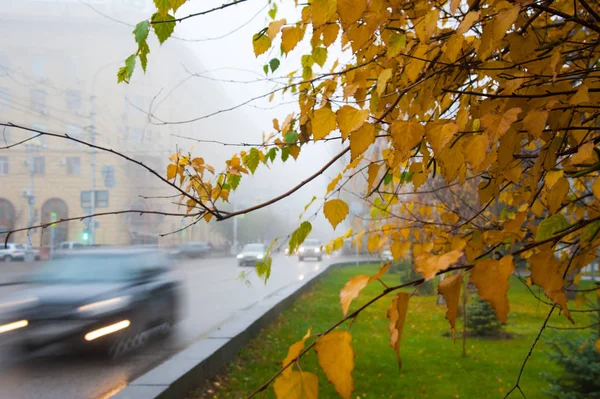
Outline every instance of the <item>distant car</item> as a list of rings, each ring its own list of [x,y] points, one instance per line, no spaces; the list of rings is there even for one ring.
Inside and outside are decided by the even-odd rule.
[[[30,251],[33,256],[33,259],[36,260],[36,261],[41,259],[41,253],[40,249],[32,246],[26,245],[25,246],[26,256]]]
[[[205,257],[211,254],[212,248],[209,243],[199,242],[189,243],[183,244],[170,253],[170,254],[180,257],[194,258],[201,257]]]
[[[112,357],[117,357],[142,345],[152,332],[168,333],[178,318],[180,299],[180,283],[169,267],[168,258],[158,249],[98,249],[82,250],[73,255],[49,261],[41,270],[32,274],[28,281],[33,287],[0,299],[0,342],[14,344],[26,350],[35,350],[54,343],[70,344],[80,349],[92,348],[104,350]]]
[[[319,261],[322,261],[323,256],[322,254],[320,241],[316,240],[308,239],[298,248],[298,256],[300,261],[302,261],[306,258],[315,258]]]
[[[24,261],[26,253],[26,248],[24,244],[9,243],[6,245],[2,242],[0,245],[0,260],[5,262],[20,261]]]
[[[67,242],[62,242],[57,246],[55,247],[54,256],[57,257],[69,255],[74,251],[77,251],[82,249],[91,248],[86,245],[79,242],[73,241],[65,241]]]
[[[264,244],[256,243],[245,245],[242,250],[237,256],[239,266],[253,266],[257,263],[263,260],[266,254],[266,249]]]
[[[393,258],[391,250],[384,250],[380,255],[381,260],[384,262],[393,262]]]

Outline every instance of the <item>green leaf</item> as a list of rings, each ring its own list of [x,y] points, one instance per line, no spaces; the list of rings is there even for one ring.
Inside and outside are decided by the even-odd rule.
[[[390,183],[392,179],[392,175],[388,173],[387,172],[384,178],[384,184],[386,184],[386,185]]]
[[[399,54],[401,50],[405,48],[406,44],[406,36],[403,34],[399,34],[394,32],[391,35],[389,43],[388,52],[388,57],[394,57]]]
[[[555,214],[543,220],[539,225],[536,232],[535,239],[537,241],[542,241],[552,237],[557,233],[564,230],[570,226],[562,214]]]
[[[412,181],[413,173],[408,171],[405,171],[401,173],[401,183],[408,183]]]
[[[147,57],[150,51],[149,47],[146,41],[144,41],[139,45],[138,52],[138,53],[143,71],[146,72],[147,62],[148,62]]]
[[[302,67],[304,68],[311,67],[314,63],[315,62],[312,56],[310,55],[302,55],[301,62]]]
[[[313,75],[312,68],[310,67],[304,67],[302,71],[302,78],[306,81],[311,79]]]
[[[250,152],[244,158],[244,163],[245,165],[251,172],[253,175],[257,168],[260,161],[260,154],[257,148],[251,148]]]
[[[292,131],[288,131],[284,136],[284,139],[286,143],[291,144],[289,143],[294,143],[298,140],[299,134],[296,132]]]
[[[277,5],[275,4],[274,3],[272,7],[269,11],[268,14],[271,19],[275,19],[277,12]]]
[[[125,62],[125,66],[120,68],[117,75],[118,79],[118,83],[124,82],[128,84],[130,80],[134,70],[136,61],[136,56],[137,55],[133,54],[127,58]]]
[[[230,186],[235,190],[238,186],[240,182],[242,176],[230,174],[227,176],[227,181]]]
[[[312,57],[314,61],[315,62],[321,67],[323,67],[327,59],[327,49],[324,47],[317,47],[313,49],[312,53]]]
[[[277,154],[277,148],[275,147],[273,147],[266,153],[264,163],[265,161],[265,165],[269,159],[273,163],[275,159]]]
[[[269,64],[272,72],[275,72],[278,68],[280,66],[280,62],[279,59],[275,58],[274,58],[269,61]]]
[[[270,256],[266,256],[262,262],[256,264],[255,269],[258,276],[258,277],[263,279],[265,283],[266,284],[271,275],[272,259]]]
[[[268,75],[269,67],[268,63],[267,65],[266,63],[263,67],[263,72],[264,70],[265,75]]]
[[[158,11],[158,14],[162,16],[166,16],[168,12],[171,7],[170,0],[154,0],[154,3]]]
[[[304,241],[310,233],[312,229],[311,222],[306,221],[301,223],[301,224],[292,234],[289,243],[289,253],[292,254]]]
[[[580,240],[583,242],[590,242],[594,240],[600,231],[600,221],[594,221],[586,226],[583,230],[581,234]]]
[[[148,36],[150,23],[146,20],[137,24],[133,32],[135,39],[136,42],[141,45],[144,41],[145,42]]]
[[[151,20],[153,27],[155,33],[158,39],[160,44],[164,43],[172,34],[175,28],[175,22],[173,21],[174,17],[167,13],[163,18],[158,12],[152,16]],[[171,22],[161,22],[163,21],[169,21]]]
[[[281,154],[281,158],[283,162],[287,161],[288,157],[289,159],[290,152],[289,147],[283,147],[282,150]]]

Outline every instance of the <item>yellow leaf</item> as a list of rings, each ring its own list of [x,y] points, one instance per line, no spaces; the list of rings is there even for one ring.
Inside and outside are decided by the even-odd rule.
[[[530,134],[536,138],[540,138],[543,130],[546,126],[546,122],[548,117],[548,111],[536,109],[529,112],[526,116],[523,121],[523,126]]]
[[[311,119],[312,124],[313,136],[315,140],[319,140],[325,138],[330,132],[336,128],[336,115],[330,108],[326,107],[322,107],[314,112]]]
[[[533,284],[540,286],[544,291],[545,295],[561,308],[564,315],[573,323],[573,320],[567,307],[567,298],[563,288],[564,281],[562,276],[560,264],[552,252],[551,248],[547,248],[546,251],[538,253],[530,258],[531,279]]]
[[[480,298],[490,303],[501,323],[506,324],[509,307],[507,294],[509,287],[509,279],[514,271],[514,268],[512,256],[508,255],[499,260],[479,260],[471,270],[470,282],[477,287]]]
[[[341,179],[342,177],[342,173],[339,173],[329,184],[327,188],[327,194],[334,190]]]
[[[376,137],[374,124],[366,123],[361,128],[354,132],[350,135],[350,139],[351,159],[354,159],[358,156],[362,154],[368,149],[370,145],[374,143]]]
[[[580,146],[576,154],[570,158],[570,164],[572,165],[583,164],[591,161],[591,162],[595,161],[594,145],[591,141]]]
[[[451,0],[450,5],[450,10],[451,14],[454,14],[460,4],[461,0]]]
[[[596,199],[600,199],[600,178],[597,178],[594,182],[592,186],[592,192],[594,196]]]
[[[381,164],[371,163],[368,167],[368,187],[367,192],[369,192],[373,189],[375,182],[376,178],[377,180],[379,170],[381,166]]]
[[[324,203],[323,210],[325,216],[329,221],[333,227],[335,229],[339,223],[341,223],[346,217],[349,211],[349,207],[343,200],[337,199],[333,199]]]
[[[369,236],[367,244],[367,248],[370,253],[374,253],[377,252],[378,246],[381,238],[379,234],[375,233],[374,233]]]
[[[590,102],[590,100],[587,86],[583,85],[581,85],[577,91],[571,98],[569,102],[572,105],[577,105]]]
[[[564,174],[564,170],[558,170],[556,171],[551,171],[547,172],[544,181],[545,179],[545,185],[548,189],[552,188],[557,181],[561,178],[562,178]]]
[[[311,328],[309,328],[307,332],[303,338],[290,346],[288,350],[288,353],[285,359],[283,360],[282,365],[284,367],[288,365],[292,361],[298,357],[304,348],[305,341],[310,337],[311,333]],[[290,366],[283,371],[283,375],[288,375],[292,373],[292,367]]]
[[[327,24],[327,25],[323,27],[323,43],[325,47],[327,47],[331,45],[336,39],[338,35],[339,31],[339,25],[337,24]]]
[[[408,304],[410,297],[407,293],[403,293],[401,292],[396,295],[392,301],[391,305],[387,312],[387,316],[390,320],[389,328],[390,332],[390,344],[397,354],[399,368],[403,365],[401,364],[400,349],[401,338],[406,317]]]
[[[385,91],[387,83],[391,78],[393,73],[393,69],[389,68],[387,68],[382,71],[379,76],[377,82],[377,93],[380,95]]]
[[[264,53],[269,49],[271,45],[271,41],[268,36],[263,33],[264,34],[255,34],[253,38],[253,47],[255,55],[256,56],[258,56]]]
[[[449,142],[450,143],[453,137],[458,131],[458,126],[455,122],[449,121],[443,121],[439,122],[428,123],[426,127],[426,137],[434,151],[436,155],[440,154]]]
[[[282,44],[281,44],[283,52],[287,54],[289,52],[296,47],[298,43],[302,38],[303,32],[300,28],[296,27],[284,27],[282,30]]]
[[[410,242],[401,242],[395,241],[391,244],[390,248],[393,257],[395,261],[404,257],[408,252],[410,248]]]
[[[346,27],[356,22],[362,15],[366,11],[367,5],[367,0],[337,0],[337,10],[343,25]]]
[[[432,280],[437,274],[437,272],[445,270],[453,264],[457,262],[463,254],[462,251],[455,250],[441,255],[435,255],[427,253],[424,253],[418,256],[414,260],[414,270],[425,278],[425,280]]]
[[[271,41],[275,38],[280,31],[282,27],[286,23],[286,19],[284,18],[270,23],[267,30],[267,35]]]
[[[336,113],[338,126],[343,138],[346,139],[350,133],[360,128],[365,122],[369,115],[369,110],[365,109],[364,110],[360,110],[348,105],[345,105],[338,109]]]
[[[454,63],[457,59],[460,54],[464,41],[465,40],[463,35],[454,34],[448,40],[445,44],[444,54],[447,58],[450,63]]]
[[[370,277],[369,282],[375,281],[379,279],[388,271],[391,266],[391,264],[393,263],[389,262],[380,267],[380,268],[376,274]]]
[[[456,31],[456,35],[462,35],[468,31],[475,22],[479,20],[480,12],[478,11],[470,11],[464,18],[460,24]]]
[[[170,180],[176,177],[177,175],[178,168],[177,167],[175,164],[169,164],[167,168],[167,180]]]
[[[318,377],[314,374],[308,372],[292,371],[291,373],[284,375],[280,375],[275,381],[273,385],[277,399],[318,399]]]
[[[328,21],[335,15],[337,7],[337,0],[314,0],[311,2],[312,10],[312,19],[313,27],[317,28],[324,24],[324,23]]]
[[[465,161],[469,162],[474,173],[478,173],[482,171],[480,167],[485,159],[489,145],[489,139],[487,134],[477,134],[471,136],[464,140],[463,154],[464,154]]]
[[[441,280],[438,286],[438,293],[443,296],[447,306],[446,318],[450,323],[453,339],[455,339],[455,326],[460,296],[460,292],[463,275],[460,273],[454,275],[448,276]]]
[[[329,333],[318,339],[315,346],[319,364],[325,373],[328,379],[334,386],[339,395],[344,399],[350,399],[354,388],[354,382],[351,374],[354,368],[354,353],[351,344],[352,337],[349,332],[337,330]]]
[[[411,151],[422,139],[425,133],[425,128],[418,122],[397,121],[392,122],[391,130],[391,134],[395,147],[400,153],[402,157],[402,162],[407,159]]]
[[[600,353],[600,339],[599,337],[596,341],[595,346],[596,351]]]
[[[437,28],[437,24],[439,16],[439,10],[435,9],[428,12],[415,26],[415,32],[419,38],[420,42],[424,43],[428,41]]]
[[[481,43],[478,50],[479,54],[478,55],[479,59],[483,60],[487,59],[490,54],[500,46],[504,37],[513,24],[517,19],[521,6],[517,5],[505,11],[499,12],[493,19],[485,24],[481,38]]]
[[[518,116],[522,108],[516,107],[510,109],[502,114],[487,114],[481,118],[481,124],[485,127],[488,134],[491,140],[494,141],[502,137],[508,130],[514,121],[515,122],[518,118]]]
[[[557,212],[569,192],[570,185],[567,179],[562,176],[553,186],[551,190],[547,193],[547,200],[549,211],[553,214]]]
[[[370,277],[366,275],[358,275],[349,279],[340,292],[340,301],[344,317],[348,312],[350,305],[353,300],[359,296],[361,290],[366,287],[370,280]]]

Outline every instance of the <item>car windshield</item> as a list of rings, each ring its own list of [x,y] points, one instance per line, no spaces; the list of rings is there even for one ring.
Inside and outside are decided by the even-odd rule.
[[[320,242],[317,240],[311,239],[309,239],[304,241],[303,246],[308,247],[316,247],[320,246]]]
[[[246,252],[263,252],[264,250],[264,245],[262,244],[248,244],[244,246],[243,251]]]
[[[153,261],[152,256],[135,254],[120,255],[112,254],[106,254],[96,255],[84,255],[67,257],[51,261],[42,269],[33,275],[33,281],[43,283],[52,283],[56,282],[75,283],[115,282],[126,281],[134,279],[143,266]]]

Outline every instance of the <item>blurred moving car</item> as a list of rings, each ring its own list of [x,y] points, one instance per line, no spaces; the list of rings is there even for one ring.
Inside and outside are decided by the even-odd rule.
[[[382,251],[380,255],[381,260],[384,262],[393,262],[393,256],[391,250],[387,249],[383,251]]]
[[[212,248],[210,244],[202,242],[196,242],[194,243],[189,243],[183,244],[177,248],[170,252],[171,255],[179,257],[195,258],[199,257],[203,258],[209,256],[212,250]]]
[[[8,243],[6,246],[4,243],[0,243],[0,260],[5,262],[18,261],[24,261],[26,253],[26,248],[24,244]]]
[[[29,351],[59,342],[74,345],[82,349],[91,348],[100,349],[115,358],[142,345],[153,332],[168,333],[177,320],[180,300],[180,283],[170,269],[167,258],[158,249],[136,248],[120,249],[83,249],[76,254],[50,261],[39,271],[32,274],[30,278],[31,288],[0,299],[0,342],[9,342]]]
[[[323,257],[321,249],[321,245],[320,240],[308,239],[298,248],[298,256],[300,261],[302,261],[306,258],[315,258],[321,262]]]
[[[79,242],[73,241],[68,241],[66,242],[62,242],[56,246],[53,255],[56,257],[68,255],[73,251],[84,249],[89,247]]]
[[[266,254],[266,249],[264,244],[258,243],[251,243],[253,244],[248,244],[243,247],[241,252],[237,256],[239,266],[255,266],[256,263],[262,261]]]

